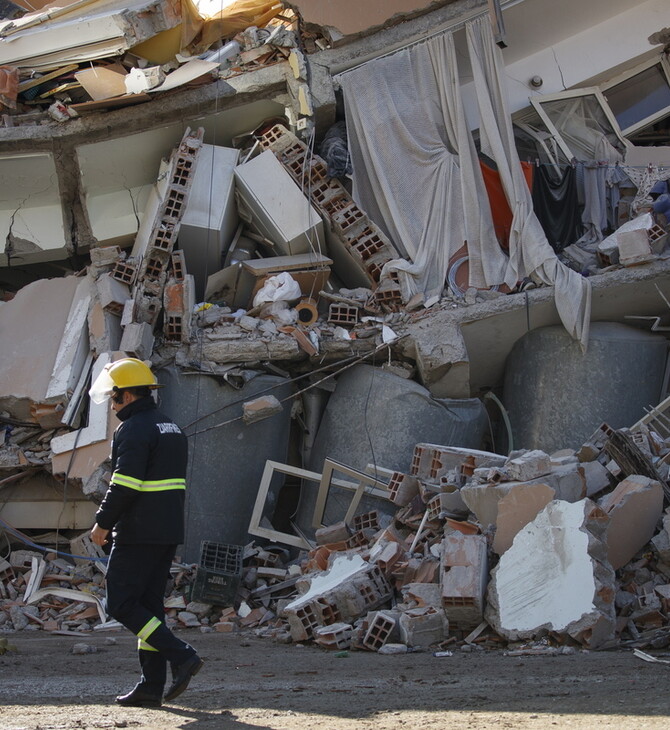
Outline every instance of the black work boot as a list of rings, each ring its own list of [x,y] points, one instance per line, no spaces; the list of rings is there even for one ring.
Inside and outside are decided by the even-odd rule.
[[[137,685],[132,691],[124,695],[115,697],[115,701],[118,705],[128,707],[160,707],[162,704],[162,697],[147,691],[141,685]]]
[[[172,666],[173,676],[173,681],[165,695],[165,700],[170,701],[174,699],[184,692],[188,686],[190,681],[200,670],[204,664],[202,660],[197,654],[193,654],[190,658],[180,664]]]

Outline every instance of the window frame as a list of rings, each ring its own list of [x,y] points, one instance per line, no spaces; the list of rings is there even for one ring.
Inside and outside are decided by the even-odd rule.
[[[662,55],[656,56],[638,65],[611,78],[599,85],[607,103],[607,91],[616,86],[656,65],[660,66],[669,88],[670,88],[670,63],[666,57]],[[638,132],[660,120],[670,115],[670,104],[662,109],[632,125],[621,130],[624,136],[632,135]],[[608,102],[606,107],[610,109]]]
[[[570,99],[577,99],[581,97],[594,96],[611,125],[612,129],[624,148],[631,144],[624,136],[612,111],[600,87],[592,86],[563,91],[554,94],[540,95],[530,97],[531,104],[568,160],[576,159],[576,157],[542,106],[546,102],[562,101]]]

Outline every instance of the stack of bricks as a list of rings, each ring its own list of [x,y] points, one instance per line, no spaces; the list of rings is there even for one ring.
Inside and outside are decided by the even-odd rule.
[[[352,258],[366,275],[372,288],[376,289],[381,282],[382,268],[391,260],[399,258],[399,254],[390,240],[356,204],[344,186],[336,179],[328,178],[326,163],[312,152],[306,145],[282,125],[275,125],[258,138],[262,150],[271,150],[326,220],[327,226],[342,242]],[[385,289],[385,300],[401,301],[399,286],[395,280],[389,279]],[[390,297],[392,290],[396,295]]]
[[[186,274],[183,256],[173,256],[173,249],[177,239],[182,218],[185,211],[199,153],[203,143],[204,129],[200,128],[194,133],[187,129],[179,146],[171,158],[171,177],[151,230],[147,247],[142,259],[134,284],[134,297],[136,304],[136,315],[140,321],[155,325],[163,305],[164,290],[171,268],[175,286],[183,286]],[[183,340],[185,331],[183,305],[166,315],[166,336],[171,340]],[[168,295],[170,303],[175,304],[179,298],[173,293]]]

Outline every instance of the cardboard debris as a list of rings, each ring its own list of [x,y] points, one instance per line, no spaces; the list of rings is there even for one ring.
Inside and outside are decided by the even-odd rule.
[[[109,66],[93,66],[90,68],[79,71],[73,75],[84,88],[93,101],[99,101],[126,94],[125,78],[127,75],[127,70],[120,64],[113,64]]]

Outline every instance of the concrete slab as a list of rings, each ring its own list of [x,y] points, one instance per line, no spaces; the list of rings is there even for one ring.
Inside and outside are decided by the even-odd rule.
[[[523,482],[514,481],[482,484],[467,484],[461,488],[460,493],[463,500],[484,528],[497,523],[500,500],[507,495],[516,485],[544,485],[550,487],[554,492],[554,498],[571,502],[575,502],[585,497],[585,481],[582,467],[578,464],[569,464],[565,466],[554,467],[548,474],[538,478]]]
[[[555,490],[545,484],[516,484],[499,502],[495,536],[493,542],[493,549],[496,554],[501,555],[510,548],[516,535],[521,529],[534,520],[537,515],[555,496]]]
[[[549,503],[532,522],[520,531],[491,574],[485,617],[499,634],[510,640],[538,638],[550,631],[566,634],[592,648],[600,646],[613,637],[615,621],[614,605],[615,575],[607,560],[607,549],[604,541],[608,519],[606,514],[589,499],[573,503],[556,500]]]
[[[33,420],[30,408],[31,403],[45,403],[52,380],[54,367],[61,350],[61,345],[75,295],[81,281],[74,276],[59,279],[39,280],[21,289],[12,300],[0,306],[0,409],[21,420]],[[54,397],[52,402],[56,404],[67,400]]]
[[[615,570],[629,562],[638,551],[645,546],[654,534],[656,526],[661,516],[663,507],[663,489],[659,482],[640,475],[632,475],[625,479],[610,493],[604,496],[598,503],[601,508],[610,517],[607,533],[608,559]]]

